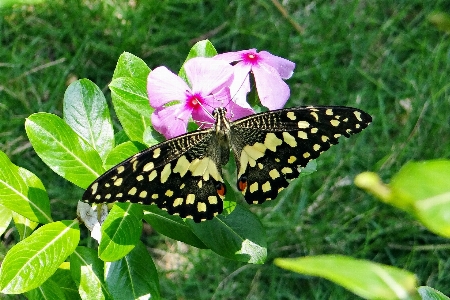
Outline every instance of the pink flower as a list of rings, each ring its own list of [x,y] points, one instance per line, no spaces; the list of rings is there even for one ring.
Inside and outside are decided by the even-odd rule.
[[[246,95],[250,90],[249,72],[252,72],[255,80],[259,98],[262,104],[271,110],[283,108],[290,95],[290,91],[288,85],[281,79],[289,79],[292,75],[296,64],[286,59],[273,55],[266,51],[262,51],[257,53],[256,49],[250,49],[241,51],[224,53],[215,56],[214,59],[223,60],[232,63],[236,63],[234,66],[234,80],[230,88],[232,96],[236,98],[236,102],[241,106],[245,107]]]
[[[225,62],[209,58],[197,57],[187,61],[184,66],[185,72],[190,84],[189,85],[181,78],[170,71],[165,67],[159,67],[150,72],[147,81],[147,90],[151,106],[155,108],[155,110],[151,117],[153,127],[167,138],[172,138],[185,133],[188,121],[191,116],[196,122],[201,124],[205,127],[209,127],[215,122],[211,115],[212,111],[215,107],[222,106],[228,107],[228,113],[227,117],[232,120],[255,113],[248,105],[245,107],[240,107],[231,101],[229,86],[231,85],[233,78],[233,67]]]

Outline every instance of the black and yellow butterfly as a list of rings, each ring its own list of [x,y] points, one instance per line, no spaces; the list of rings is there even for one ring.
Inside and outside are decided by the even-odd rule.
[[[228,162],[230,149],[234,155],[237,167],[237,187],[243,194],[248,203],[262,203],[267,200],[275,199],[280,191],[289,185],[288,180],[299,177],[299,167],[304,167],[311,160],[316,158],[333,144],[337,144],[340,136],[350,136],[361,131],[369,125],[372,119],[370,115],[356,108],[336,106],[308,106],[269,111],[249,116],[230,122],[225,116],[226,108],[216,108],[213,113],[216,122],[212,128],[188,133],[161,143],[138,153],[112,168],[92,183],[83,195],[83,199],[94,203],[125,201],[156,205],[170,214],[192,219],[197,222],[211,219],[223,211],[223,199],[226,193],[226,189],[222,175],[222,167]]]

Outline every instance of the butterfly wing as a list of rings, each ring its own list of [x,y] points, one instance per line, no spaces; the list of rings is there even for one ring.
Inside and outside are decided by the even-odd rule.
[[[222,178],[221,169],[220,149],[211,145],[217,144],[216,137],[211,130],[204,130],[190,133],[164,142],[149,148],[133,156],[114,167],[100,177],[89,186],[83,196],[84,200],[97,203],[121,201],[120,202],[130,201],[134,203],[151,204],[157,204],[159,208],[166,210],[171,214],[177,214],[181,217],[193,218],[197,222],[212,218],[223,211],[222,197],[225,193],[225,186]]]
[[[259,203],[276,198],[277,194],[289,184],[288,179],[298,178],[299,174],[298,167],[304,167],[311,160],[316,158],[333,144],[337,144],[339,136],[348,136],[359,132],[368,126],[372,120],[370,115],[358,109],[347,107],[316,107],[308,106],[277,110],[254,115],[233,122],[230,128],[231,144],[236,160],[238,176],[237,187],[244,195],[248,203]]]

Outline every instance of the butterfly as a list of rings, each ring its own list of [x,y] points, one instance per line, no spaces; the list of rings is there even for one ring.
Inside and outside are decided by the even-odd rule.
[[[196,222],[209,220],[223,211],[223,200],[226,194],[226,187],[222,174],[222,167],[229,161],[230,149],[235,157],[237,173],[237,187],[249,204],[257,204],[276,198],[279,192],[288,186],[290,180],[298,177],[300,173],[299,169],[338,142],[340,136],[348,137],[361,131],[369,125],[372,120],[371,116],[363,111],[355,108],[339,106],[304,106],[264,112],[248,116],[232,122],[226,119],[226,108],[216,108],[213,112],[215,123],[211,128],[187,133],[178,137],[160,143],[136,154],[115,166],[95,180],[84,193],[83,199],[89,202],[99,203],[120,201],[156,205],[170,214],[192,219]]]

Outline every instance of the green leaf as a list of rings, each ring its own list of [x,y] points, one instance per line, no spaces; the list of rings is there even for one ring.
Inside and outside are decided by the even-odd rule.
[[[137,141],[143,143],[144,130],[151,125],[150,117],[154,109],[150,105],[146,89],[146,81],[140,79],[128,77],[122,77],[113,80],[109,85],[111,92],[112,100],[116,114],[125,132],[132,141]]]
[[[418,288],[418,291],[423,300],[450,300],[450,298],[445,295],[439,291],[430,287],[426,286],[422,286]]]
[[[178,75],[186,82],[189,82],[186,75],[184,67],[184,64],[190,59],[196,57],[212,57],[216,55],[217,55],[217,51],[213,45],[209,40],[203,40],[198,42],[191,48],[191,49],[184,63],[183,62],[183,66],[180,70]]]
[[[26,296],[28,300],[63,300],[67,299],[63,291],[60,286],[50,279],[46,281],[41,285],[39,287],[25,293]]]
[[[60,221],[44,225],[36,230],[32,235],[12,247],[5,257],[0,270],[0,292],[7,294],[14,294],[23,293],[39,286],[49,278],[75,249],[79,241],[80,235],[78,221]]]
[[[13,211],[13,216],[14,224],[18,233],[19,233],[20,239],[21,240],[25,239],[26,238],[31,235],[35,228],[40,224],[32,221],[14,212]]]
[[[147,148],[146,146],[137,142],[130,142],[130,141],[121,144],[115,147],[108,155],[105,161],[105,168],[109,170],[109,169],[118,164],[124,160],[145,149]]]
[[[78,292],[77,286],[76,286],[71,274],[71,267],[69,262],[63,262],[56,271],[50,278],[50,280],[54,281],[63,291],[67,299],[75,300],[81,299]]]
[[[33,221],[43,223],[47,223],[52,221],[50,213],[50,206],[48,197],[44,187],[38,177],[26,169],[20,168],[13,164],[12,164],[7,155],[0,151],[0,204],[9,209]]]
[[[389,266],[339,255],[319,255],[321,256],[294,258],[277,258],[273,261],[277,266],[294,272],[302,274],[322,277],[342,286],[359,296],[368,299],[408,299],[409,296],[415,295],[416,291],[415,289],[417,282],[415,275],[407,271]]]
[[[144,132],[143,140],[146,146],[150,147],[166,140],[164,136],[157,131],[152,127],[147,127]]]
[[[155,205],[148,205],[144,207],[144,214],[143,219],[149,224],[159,233],[164,235],[170,238],[180,241],[198,248],[208,248],[192,231],[188,225],[178,216],[168,214],[167,212],[160,209]]]
[[[122,77],[130,77],[146,81],[149,73],[150,69],[142,59],[128,52],[125,52],[120,55],[113,76],[113,80]]]
[[[263,264],[267,256],[265,232],[259,219],[249,211],[240,205],[237,205],[233,212],[227,216],[218,215],[213,219],[207,222],[197,223],[187,219],[186,222],[198,238],[208,247],[219,255],[235,260],[258,264]]]
[[[25,128],[29,139],[39,157],[55,172],[69,181],[82,188],[86,188],[105,171],[102,166],[102,161],[98,153],[85,141],[80,137],[61,119],[56,115],[45,113],[37,113],[28,117],[25,123]]]
[[[392,191],[392,196],[396,203],[400,202],[405,203],[412,207],[413,212],[422,223],[429,229],[437,234],[450,238],[450,160],[432,160],[421,162],[411,162],[402,167],[400,171],[394,176],[390,184]]]
[[[152,259],[143,243],[139,241],[131,252],[121,259],[117,261],[106,263],[105,281],[114,299],[160,299],[159,281],[156,269]]]
[[[142,221],[143,214],[141,205],[129,203],[130,202],[122,203],[116,202],[101,227],[102,237],[98,250],[100,258],[105,261],[112,261],[120,259],[129,253],[135,246],[139,240],[142,232]]]
[[[94,83],[87,79],[82,79],[72,83],[67,89],[64,96],[63,109],[64,120],[76,133],[87,141],[100,155],[104,159],[107,154],[114,146],[114,133],[111,119],[105,97],[100,89]]]
[[[111,298],[104,280],[104,262],[98,258],[98,255],[96,251],[92,249],[84,247],[77,247],[70,258],[70,269],[73,279],[78,287],[79,296],[84,299],[102,299]]]
[[[2,235],[6,230],[11,222],[12,218],[12,214],[11,210],[2,205],[0,205],[0,235]]]

